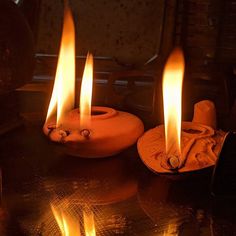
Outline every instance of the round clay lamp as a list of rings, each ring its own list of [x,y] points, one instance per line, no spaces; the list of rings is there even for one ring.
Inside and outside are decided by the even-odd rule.
[[[137,139],[142,135],[144,129],[142,121],[137,117],[129,113],[106,107],[92,107],[91,125],[89,129],[85,129],[81,130],[80,125],[80,118],[79,109],[75,109],[69,112],[65,117],[63,123],[60,127],[55,127],[56,117],[53,117],[46,122],[43,128],[44,133],[53,141],[64,144],[66,148],[66,153],[70,155],[82,157],[95,158],[111,156],[116,154],[136,143]]]

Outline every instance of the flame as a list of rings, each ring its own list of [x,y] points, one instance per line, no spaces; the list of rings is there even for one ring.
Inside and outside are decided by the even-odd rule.
[[[51,209],[53,213],[53,214],[61,232],[61,235],[64,236],[79,236],[81,235],[80,231],[80,227],[79,222],[77,223],[73,218],[68,215],[67,215],[62,211],[58,209],[56,209],[51,203]]]
[[[88,236],[96,236],[96,232],[95,228],[94,217],[93,211],[87,206],[86,206],[83,211],[84,223],[85,235]]]
[[[165,131],[166,153],[169,154],[177,150],[179,156],[181,153],[181,122],[182,100],[182,89],[184,70],[184,65],[185,65],[183,52],[177,47],[171,54],[168,59],[164,69],[163,80],[163,95],[164,111]]]
[[[82,79],[80,97],[80,125],[81,129],[88,128],[89,128],[91,119],[91,106],[92,94],[93,74],[93,55],[89,53],[88,52],[86,60],[85,67]]]
[[[64,114],[74,108],[75,84],[75,29],[72,15],[71,11],[67,5],[64,11],[64,19],[62,37],[59,55],[54,85],[52,94],[47,114],[46,121],[57,111],[57,126],[61,125],[63,118]]]

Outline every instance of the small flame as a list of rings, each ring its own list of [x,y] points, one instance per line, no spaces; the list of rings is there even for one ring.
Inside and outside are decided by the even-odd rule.
[[[74,108],[75,84],[75,29],[72,15],[71,11],[67,5],[64,12],[64,19],[62,37],[59,55],[54,85],[52,94],[47,114],[46,121],[57,111],[57,126],[61,125],[63,118],[64,114]]]
[[[95,228],[94,217],[93,211],[87,206],[86,206],[83,211],[84,223],[85,235],[88,236],[96,236],[96,232]]]
[[[81,235],[80,230],[80,226],[78,221],[78,223],[68,215],[67,215],[62,211],[58,209],[56,209],[51,203],[51,209],[58,225],[62,236],[79,236]]]
[[[93,55],[89,53],[87,55],[84,72],[83,74],[81,86],[80,101],[80,125],[81,129],[89,128],[90,127],[91,115],[91,106],[92,94],[93,74]]]
[[[177,47],[171,54],[168,59],[164,69],[163,80],[163,94],[164,112],[165,130],[166,152],[168,154],[173,154],[172,152],[177,151],[179,156],[181,153],[181,128],[182,96],[182,89],[184,70],[185,65],[183,52]]]

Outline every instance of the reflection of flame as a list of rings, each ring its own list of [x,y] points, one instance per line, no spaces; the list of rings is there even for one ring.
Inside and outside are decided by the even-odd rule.
[[[172,223],[168,224],[168,226],[166,230],[164,231],[163,236],[170,236],[168,235],[174,236],[178,236],[179,234],[178,229],[178,225],[175,223]]]
[[[92,210],[87,206],[86,206],[83,211],[84,223],[85,232],[86,236],[96,236],[95,226],[94,219],[94,215]]]
[[[51,208],[52,212],[60,230],[62,236],[80,236],[81,234],[80,229],[80,225],[79,220],[75,220],[75,217],[73,217],[68,214],[66,214],[66,212],[51,204]],[[83,209],[83,210],[84,231],[86,236],[96,236],[95,224],[94,219],[94,214],[92,210],[89,206],[86,205]]]
[[[166,153],[169,154],[177,149],[179,155],[181,152],[181,126],[182,94],[182,88],[184,69],[184,58],[183,54],[181,50],[177,48],[171,54],[168,59],[164,69],[163,80],[163,95],[164,109],[165,131],[166,149]]]
[[[93,74],[93,58],[92,54],[88,53],[86,61],[83,75],[82,79],[80,97],[80,123],[81,129],[88,128],[89,128],[90,124],[91,114],[91,104],[92,94]]]
[[[51,209],[58,225],[60,229],[62,236],[80,236],[80,228],[79,221],[77,222],[71,217],[60,210],[55,208],[52,204],[51,207]]]
[[[61,124],[63,119],[63,115],[67,112],[74,108],[74,99],[75,93],[74,95],[75,85],[75,33],[74,24],[72,16],[70,9],[66,6],[64,13],[64,21],[63,28],[62,37],[59,55],[57,68],[53,90],[49,106],[46,120],[57,111],[57,125]]]

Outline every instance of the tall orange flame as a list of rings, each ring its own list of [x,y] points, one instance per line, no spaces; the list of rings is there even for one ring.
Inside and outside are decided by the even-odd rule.
[[[80,125],[81,129],[89,128],[90,127],[91,115],[91,106],[92,94],[93,74],[93,55],[89,53],[87,55],[84,71],[82,79],[80,97]]]
[[[164,69],[163,80],[163,94],[164,112],[165,130],[166,152],[168,154],[174,154],[173,152],[177,151],[179,156],[181,153],[181,124],[182,114],[181,116],[182,110],[182,89],[184,70],[185,63],[184,60],[184,56],[182,50],[177,47],[171,54],[168,59]]]
[[[58,61],[57,68],[53,90],[48,110],[47,114],[46,121],[57,111],[57,126],[62,124],[64,114],[74,108],[75,84],[75,29],[72,15],[71,11],[67,5],[64,11],[64,19],[61,44]]]

